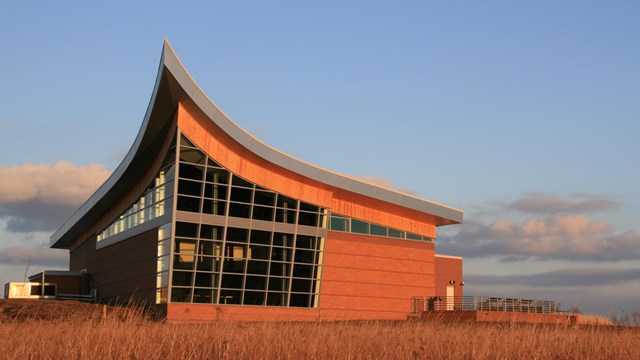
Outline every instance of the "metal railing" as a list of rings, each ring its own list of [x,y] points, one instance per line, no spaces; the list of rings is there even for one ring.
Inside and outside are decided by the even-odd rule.
[[[500,297],[468,296],[461,297],[413,297],[411,300],[411,314],[417,314],[428,311],[454,310],[477,311],[523,312],[524,313],[535,313],[544,314],[561,313],[555,301],[508,298]]]

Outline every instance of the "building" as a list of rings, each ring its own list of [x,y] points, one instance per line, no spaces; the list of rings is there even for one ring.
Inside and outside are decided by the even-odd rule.
[[[139,133],[125,159],[106,181],[51,238],[51,247],[70,250],[70,271],[89,273],[91,290],[102,301],[142,301],[153,304],[171,320],[215,320],[405,319],[409,311],[411,296],[462,296],[462,258],[435,256],[436,227],[461,223],[464,214],[459,210],[318,168],[269,147],[236,125],[201,90],[182,65],[169,44],[165,41],[154,91]]]

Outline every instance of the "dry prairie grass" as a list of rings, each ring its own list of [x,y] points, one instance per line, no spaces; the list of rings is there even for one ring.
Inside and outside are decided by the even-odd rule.
[[[136,308],[110,308],[103,319],[102,306],[88,305],[75,312],[63,306],[57,315],[33,316],[34,309],[8,314],[5,306],[0,320],[1,358],[10,359],[606,359],[640,359],[640,332],[638,328],[626,327],[581,327],[468,323],[412,322],[368,322],[212,323],[172,324],[150,320]]]

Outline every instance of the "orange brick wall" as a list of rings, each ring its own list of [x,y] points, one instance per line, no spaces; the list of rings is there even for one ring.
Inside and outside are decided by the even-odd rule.
[[[450,285],[449,281],[455,281],[454,288],[454,293],[456,297],[463,296],[463,286],[460,285],[464,282],[463,281],[462,258],[435,255],[435,296],[446,297],[446,287]]]
[[[434,294],[434,248],[432,243],[411,241],[330,231],[326,243],[321,286],[320,309],[322,319],[404,319],[410,310],[410,297],[415,296],[428,296]]]
[[[166,316],[168,321],[314,321],[319,320],[319,314],[318,309],[255,306],[223,305],[193,304],[182,304],[172,303],[167,305]]]

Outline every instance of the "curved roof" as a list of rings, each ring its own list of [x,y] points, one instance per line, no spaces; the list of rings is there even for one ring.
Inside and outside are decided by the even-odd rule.
[[[463,212],[457,209],[368,183],[323,169],[288,155],[269,146],[242,129],[213,103],[191,77],[176,55],[168,41],[165,39],[162,54],[155,85],[142,125],[132,147],[118,167],[105,182],[51,237],[50,246],[56,248],[67,248],[73,240],[84,232],[118,201],[138,179],[144,166],[159,148],[159,139],[167,129],[178,101],[189,98],[219,127],[240,144],[257,155],[272,163],[314,180],[339,188],[394,204],[434,215],[437,220],[436,225],[456,224],[462,222]]]

